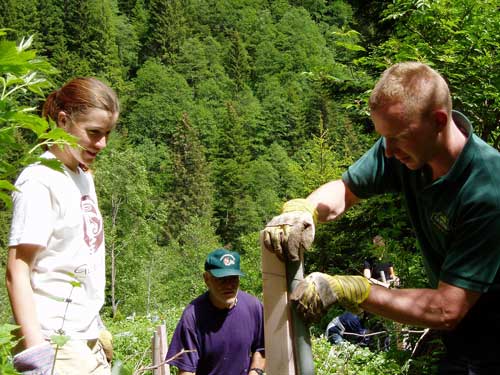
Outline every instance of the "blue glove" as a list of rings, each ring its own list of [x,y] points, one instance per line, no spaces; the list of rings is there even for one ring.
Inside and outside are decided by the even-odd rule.
[[[13,359],[13,364],[17,371],[21,372],[24,375],[51,375],[53,364],[54,366],[55,351],[48,341],[44,343],[31,347],[15,355]],[[54,374],[58,374],[55,371]]]

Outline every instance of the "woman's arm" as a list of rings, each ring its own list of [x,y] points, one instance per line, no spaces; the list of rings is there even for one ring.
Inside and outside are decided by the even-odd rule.
[[[38,252],[44,248],[40,246],[28,244],[21,244],[14,247],[9,248],[6,276],[6,284],[15,321],[20,327],[21,336],[24,338],[21,344],[24,349],[43,343],[44,339],[36,313],[32,287],[30,281],[30,275],[34,260]]]

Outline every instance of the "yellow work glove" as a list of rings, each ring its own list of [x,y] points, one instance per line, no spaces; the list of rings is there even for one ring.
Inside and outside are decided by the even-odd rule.
[[[106,356],[107,360],[110,364],[113,356],[113,338],[112,334],[108,330],[104,329],[99,332],[99,336],[98,339],[102,346]]]
[[[298,283],[290,296],[291,300],[297,302],[297,309],[307,322],[317,322],[323,316],[334,303],[338,303],[346,309],[354,313],[359,313],[362,311],[359,306],[369,296],[371,285],[365,277],[361,276],[332,276],[322,273],[314,272]]]
[[[260,233],[260,237],[261,245],[268,250],[275,253],[279,259],[284,260],[287,258],[293,261],[299,261],[301,257],[302,252],[310,248],[313,242],[315,233],[315,226],[318,214],[316,209],[310,202],[305,199],[293,199],[284,204],[280,215],[274,217]]]

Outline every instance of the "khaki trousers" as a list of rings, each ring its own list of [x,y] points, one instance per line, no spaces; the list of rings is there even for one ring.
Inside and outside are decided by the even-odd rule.
[[[55,372],[59,375],[111,375],[111,368],[106,358],[104,351],[100,342],[97,340],[70,340],[58,349],[56,357]]]

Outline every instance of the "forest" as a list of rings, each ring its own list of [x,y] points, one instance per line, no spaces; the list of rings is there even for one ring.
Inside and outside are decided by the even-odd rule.
[[[0,5],[0,243],[3,252],[0,258],[0,323],[12,323],[4,277],[8,234],[11,216],[10,190],[19,171],[41,153],[41,143],[66,139],[38,117],[46,95],[75,76],[95,76],[108,83],[119,94],[121,111],[117,129],[93,166],[99,203],[105,222],[107,262],[106,303],[101,315],[115,337],[115,360],[123,362],[122,374],[131,374],[150,364],[150,339],[154,326],[163,321],[171,334],[185,305],[205,290],[202,274],[206,253],[223,245],[241,253],[244,273],[240,287],[262,299],[261,251],[258,239],[260,231],[288,199],[306,196],[321,184],[341,176],[345,169],[368,149],[377,138],[369,116],[367,102],[370,91],[382,71],[393,63],[412,60],[426,62],[447,78],[455,108],[470,118],[477,135],[500,150],[500,16],[498,0],[22,0],[1,0]],[[338,221],[318,226],[314,246],[305,256],[305,270],[339,274],[360,274],[364,258],[374,257],[392,262],[403,287],[424,287],[427,282],[415,238],[399,195],[385,195],[360,203]],[[341,310],[335,308],[319,323],[311,327],[316,374],[431,374],[440,345],[416,358],[410,352],[393,344],[388,350],[360,349],[351,345],[333,359],[323,334],[328,321]],[[9,359],[3,348],[0,354],[0,369],[8,373]],[[390,335],[398,335],[396,324],[377,321]],[[375,235],[383,237],[384,246],[374,246]],[[2,329],[0,338],[9,337]]]

